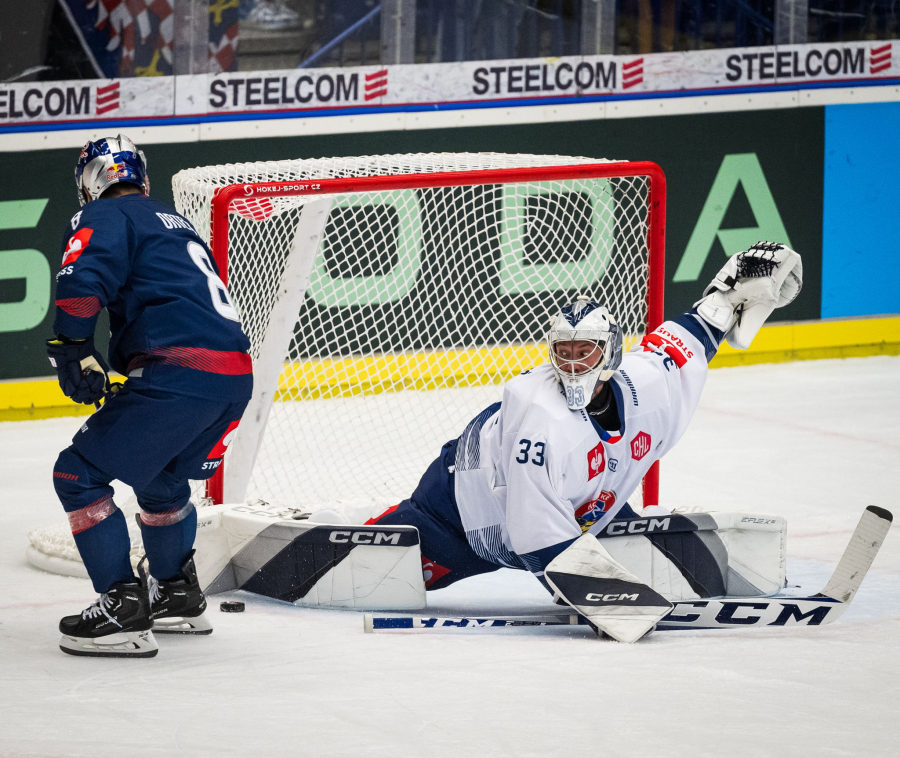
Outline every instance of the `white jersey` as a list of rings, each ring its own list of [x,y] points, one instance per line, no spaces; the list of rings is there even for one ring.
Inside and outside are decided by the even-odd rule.
[[[470,423],[458,442],[455,465],[455,497],[469,545],[486,561],[515,568],[527,568],[539,575],[562,543],[570,542],[586,531],[596,532],[612,520],[655,461],[666,453],[682,436],[696,408],[706,378],[708,362],[718,346],[711,330],[695,314],[686,314],[675,321],[667,321],[625,356],[610,381],[622,426],[616,434],[605,431],[584,411],[570,411],[550,363],[544,364],[507,382],[502,402],[487,409]]]

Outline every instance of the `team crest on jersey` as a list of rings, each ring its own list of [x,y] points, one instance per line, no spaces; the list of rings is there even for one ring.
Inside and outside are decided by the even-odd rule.
[[[631,446],[632,452],[632,458],[636,460],[640,460],[647,455],[650,450],[651,444],[651,439],[650,435],[642,431],[632,440]]]
[[[582,533],[586,533],[592,525],[602,518],[603,514],[612,508],[616,501],[616,495],[614,491],[602,491],[597,499],[588,502],[578,507],[575,511],[575,518],[581,529]]]
[[[74,263],[88,245],[94,229],[84,228],[75,233],[69,240],[64,253],[61,267]]]
[[[605,453],[602,440],[596,447],[589,451],[587,455],[588,471],[588,481],[589,481],[604,471],[606,466],[605,459]]]

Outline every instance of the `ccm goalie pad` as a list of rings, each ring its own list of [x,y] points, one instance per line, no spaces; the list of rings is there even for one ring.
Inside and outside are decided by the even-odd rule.
[[[418,530],[410,526],[363,526],[331,525],[309,521],[309,514],[257,502],[252,505],[225,505],[199,510],[195,560],[201,588],[208,594],[240,589],[302,606],[372,610],[420,609],[426,605]]]

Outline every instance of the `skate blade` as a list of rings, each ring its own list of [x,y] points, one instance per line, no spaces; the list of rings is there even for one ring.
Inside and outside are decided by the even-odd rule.
[[[153,632],[160,634],[179,634],[208,635],[213,632],[213,627],[206,617],[205,613],[195,617],[171,617],[159,619],[155,619],[153,625]]]
[[[60,649],[67,654],[79,656],[102,657],[134,657],[147,658],[156,656],[158,652],[158,646],[151,630],[131,632],[121,632],[94,638],[76,637],[68,635],[63,635],[59,644]]]

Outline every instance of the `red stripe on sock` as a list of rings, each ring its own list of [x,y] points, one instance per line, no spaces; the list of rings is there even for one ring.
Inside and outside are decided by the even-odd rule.
[[[107,518],[114,513],[117,509],[111,497],[106,496],[83,508],[67,514],[73,535],[80,533],[94,526]]]

